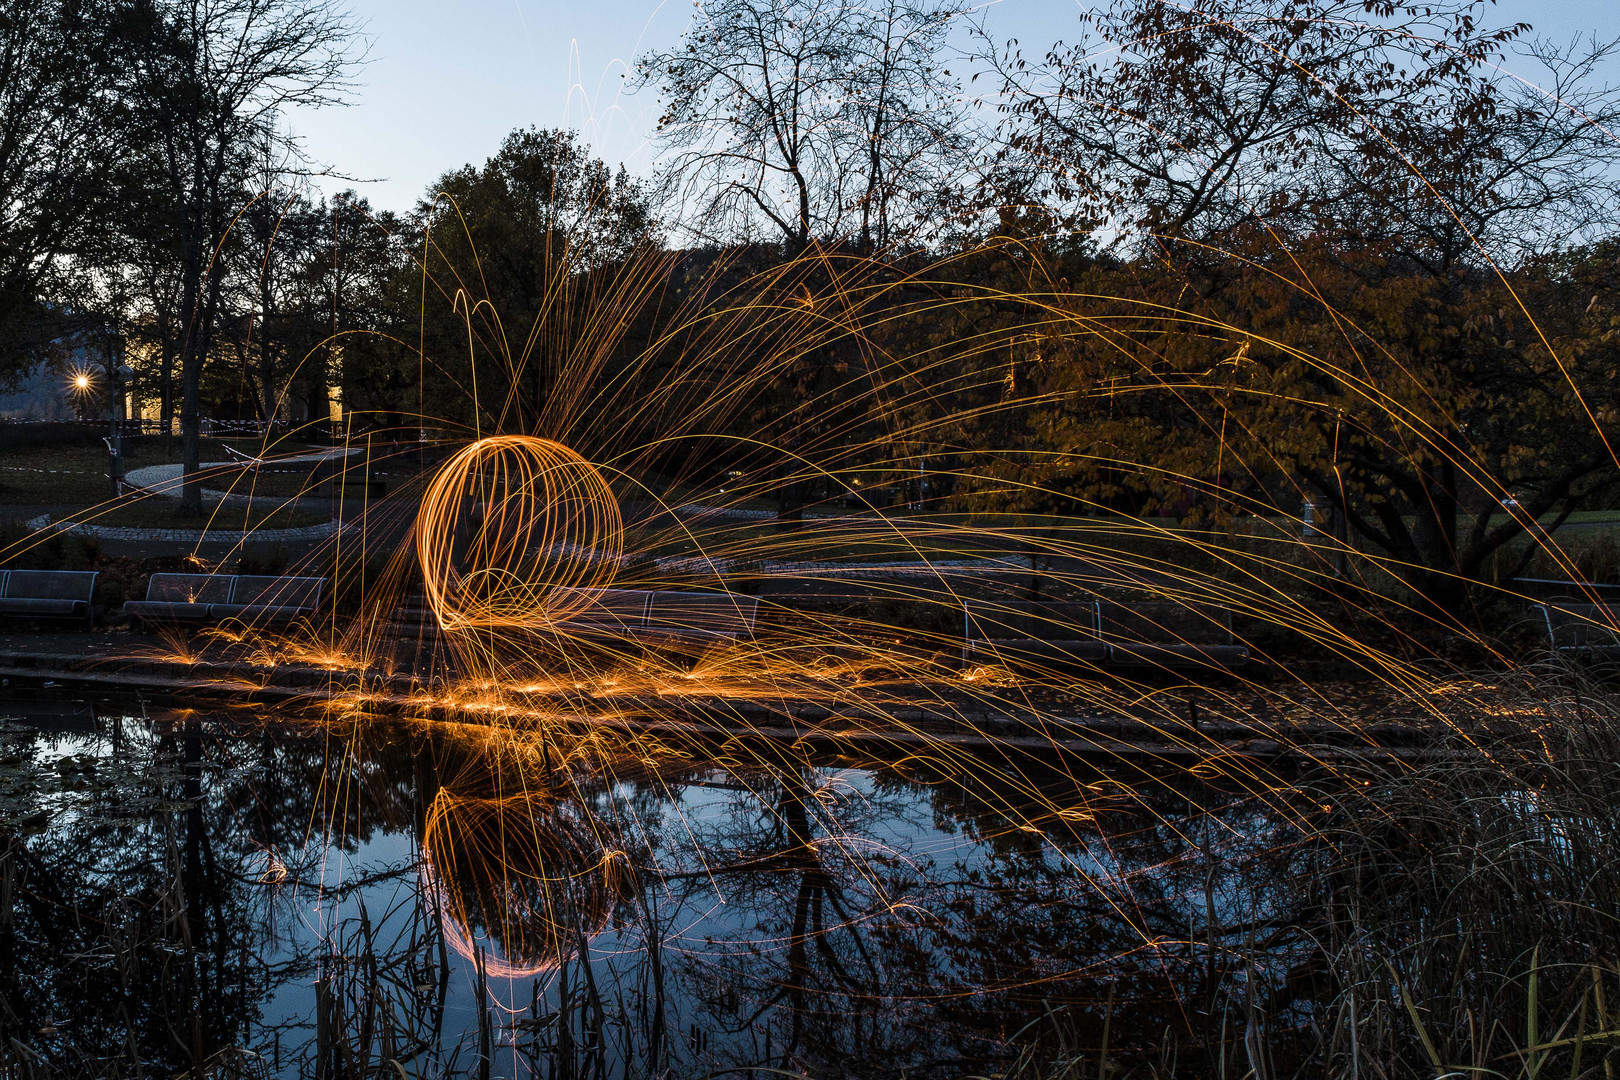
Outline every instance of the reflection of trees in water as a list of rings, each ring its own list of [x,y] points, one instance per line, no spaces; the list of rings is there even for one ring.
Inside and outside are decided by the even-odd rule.
[[[380,830],[410,829],[414,787],[412,748],[406,743],[359,748],[289,724],[239,726],[184,717],[146,726],[126,717],[127,746],[114,756],[102,742],[96,776],[110,779],[105,793],[86,797],[36,838],[0,833],[0,878],[11,884],[0,902],[0,1035],[7,1039],[6,1055],[37,1070],[78,1075],[142,1068],[167,1072],[242,1064],[249,1049],[277,1067],[298,1058],[306,1041],[313,1057],[319,1020],[315,1015],[281,1021],[263,1016],[263,1004],[282,987],[317,984],[317,995],[331,988],[334,950],[308,938],[301,913],[316,901],[334,908],[364,891],[361,881],[328,879],[326,840],[351,853]],[[413,877],[411,865],[374,875],[364,884]],[[423,948],[427,934],[417,933],[414,948]]]
[[[912,983],[930,959],[911,946],[907,917],[896,914],[915,886],[915,875],[904,855],[873,841],[862,828],[903,809],[899,803],[874,801],[833,777],[805,765],[739,773],[728,777],[735,789],[726,814],[700,824],[692,857],[706,865],[715,876],[690,871],[672,879],[681,904],[700,907],[715,893],[724,898],[730,930],[703,942],[675,941],[682,989],[698,1007],[687,1049],[717,1065],[737,1067],[868,1061],[887,1071],[924,1053],[928,1036],[894,988]]]
[[[959,862],[933,895],[944,917],[931,924],[927,947],[939,957],[944,974],[936,988],[944,1031],[963,1030],[993,1012],[1004,1035],[1060,1009],[1067,1038],[1097,1047],[1108,1023],[1114,1048],[1128,1057],[1163,1050],[1187,1062],[1251,1024],[1269,1024],[1271,1044],[1304,1017],[1288,1015],[1283,989],[1298,984],[1301,964],[1314,954],[1299,930],[1306,917],[1297,883],[1317,854],[1303,843],[1300,831],[1251,798],[1211,790],[1183,793],[1162,789],[1147,799],[1099,806],[1087,828],[1067,828],[1053,820],[1040,835],[994,826],[965,806],[960,811],[987,843],[972,865]],[[935,788],[935,800],[961,804],[960,790]]]
[[[669,940],[680,995],[691,1001],[688,1038],[677,1051],[691,1055],[687,1068],[705,1064],[734,1067],[865,1060],[886,1071],[926,1053],[928,1038],[920,1014],[892,989],[917,983],[930,959],[914,947],[914,917],[904,909],[918,882],[915,868],[904,854],[873,838],[872,827],[905,812],[904,800],[876,799],[834,775],[787,762],[779,768],[736,771],[702,783],[698,790],[727,792],[725,811],[689,821],[693,838],[686,849],[661,851],[664,872],[651,888],[668,892],[670,907],[703,910],[724,899],[724,927],[703,940]]]
[[[1075,1038],[1096,1040],[1110,995],[1116,1048],[1164,1036],[1195,1045],[1221,1025],[1281,1024],[1288,930],[1310,913],[1291,910],[1291,879],[1312,855],[1254,804],[1223,805],[1207,793],[1100,794],[1054,772],[1045,801],[980,769],[968,784],[911,766],[849,773],[792,758],[737,754],[727,770],[696,762],[603,761],[562,767],[540,747],[491,736],[487,729],[369,727],[344,735],[275,723],[244,739],[177,725],[163,728],[154,748],[170,765],[161,797],[190,803],[185,811],[129,820],[84,817],[11,849],[12,923],[0,929],[0,983],[8,1028],[49,1053],[54,1044],[33,1034],[57,1017],[74,1017],[73,1044],[116,1054],[130,1038],[144,1060],[183,1069],[253,1034],[253,1048],[287,1067],[338,1074],[391,1057],[420,1064],[493,1060],[543,1076],[588,1067],[603,1075],[644,1073],[661,1061],[676,1073],[767,1065],[827,1073],[864,1060],[877,1072],[946,1073],[993,1062],[1001,1040],[1051,1010],[1067,1015]],[[410,835],[425,858],[335,872],[332,849],[353,855],[382,834]],[[304,1011],[278,1022],[257,1012],[273,993],[304,985]],[[473,977],[518,1012],[467,1009]]]
[[[1101,800],[1082,824],[1057,818],[1054,807],[1072,811],[1082,794],[1069,782],[1067,803],[1018,806],[1004,792],[974,791],[914,772],[882,771],[869,792],[840,794],[837,779],[809,770],[746,780],[757,812],[731,814],[732,830],[705,834],[735,931],[689,951],[679,967],[685,983],[728,1048],[714,1057],[727,1068],[761,1064],[829,1071],[850,1060],[872,1061],[878,1073],[908,1066],[916,1076],[994,1061],[1002,1040],[1053,1012],[1063,1013],[1067,1037],[1098,1046],[1106,1013],[1118,1050],[1144,1050],[1171,1039],[1185,1048],[1183,1060],[1247,1023],[1290,1024],[1294,1018],[1276,1016],[1290,965],[1308,951],[1295,934],[1291,876],[1305,856],[1292,829],[1255,804],[1202,791],[1203,805],[1166,789],[1150,800]],[[924,844],[879,844],[869,826],[892,830],[898,821],[920,840],[933,828],[970,835],[972,845],[930,853]],[[785,841],[777,857],[760,858],[760,848]],[[703,881],[693,876],[690,903],[698,903]],[[753,820],[753,836],[735,825]]]
[[[266,982],[252,945],[267,938],[266,912],[242,881],[251,879],[259,853],[250,835],[236,826],[233,809],[205,774],[218,765],[205,754],[205,735],[193,724],[163,729],[150,748],[137,787],[161,810],[127,817],[97,812],[96,805],[70,815],[42,835],[25,840],[14,835],[3,838],[7,893],[0,917],[0,1032],[29,1046],[39,1068],[84,1068],[77,1051],[136,1055],[152,1068],[197,1068],[234,1043],[239,1032],[257,1016],[257,1002]]]

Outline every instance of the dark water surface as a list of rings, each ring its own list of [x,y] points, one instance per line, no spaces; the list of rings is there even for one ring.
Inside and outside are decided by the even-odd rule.
[[[1296,908],[1318,854],[1277,798],[1185,782],[1135,783],[1040,762],[874,762],[730,745],[705,758],[591,754],[564,740],[510,739],[482,725],[327,724],[251,713],[162,711],[139,704],[0,701],[0,1033],[56,1067],[137,1060],[156,1074],[225,1063],[250,1075],[644,1076],[660,1065],[674,1075],[969,1075],[997,1070],[1022,1045],[1053,1043],[1189,1061],[1211,1037],[1262,1021],[1274,1031],[1311,1021],[1310,953]]]

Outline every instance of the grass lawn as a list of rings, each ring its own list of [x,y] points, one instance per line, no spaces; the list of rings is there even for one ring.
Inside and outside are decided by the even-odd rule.
[[[233,494],[272,497],[284,499],[297,497],[312,491],[316,483],[315,471],[317,462],[302,462],[280,465],[268,465],[258,470],[248,469],[234,469],[211,472],[205,477],[204,486],[209,489],[228,492]],[[358,471],[353,480],[358,491],[360,480]]]
[[[112,493],[107,473],[108,457],[104,446],[98,445],[51,445],[0,450],[0,505],[80,504],[95,505],[110,498]],[[177,463],[182,458],[179,438],[145,437],[125,440],[125,470],[156,464]],[[225,445],[250,453],[260,451],[258,439],[228,440],[204,439],[200,452],[203,461],[226,459]],[[277,453],[290,453],[304,447],[283,443],[276,446]],[[222,486],[210,480],[206,486]]]
[[[103,512],[76,515],[76,519],[97,525],[219,531],[252,530],[303,527],[325,523],[330,519],[327,514],[293,510],[277,499],[253,504],[250,508],[206,506],[202,517],[180,515],[172,502],[167,500],[145,499]]]

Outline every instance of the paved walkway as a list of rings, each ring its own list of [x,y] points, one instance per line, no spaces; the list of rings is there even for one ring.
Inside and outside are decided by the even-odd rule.
[[[194,529],[129,526],[111,526],[77,522],[52,523],[48,514],[25,522],[25,526],[33,532],[51,528],[60,533],[74,533],[103,540],[135,541],[240,543],[248,540],[264,543],[281,543],[320,540],[336,535],[340,524],[332,520],[307,526],[272,529]],[[353,526],[342,526],[347,530]]]
[[[183,484],[184,465],[171,463],[143,467],[129,471],[125,476],[125,484],[154,496],[177,497]],[[264,459],[262,464],[279,466],[289,464],[320,462],[363,453],[361,448],[332,447],[327,449],[291,456]],[[206,488],[202,491],[204,502],[223,502],[227,504],[246,505],[252,502],[254,496],[237,494]],[[205,473],[245,467],[253,458],[233,461],[200,462],[199,469]]]

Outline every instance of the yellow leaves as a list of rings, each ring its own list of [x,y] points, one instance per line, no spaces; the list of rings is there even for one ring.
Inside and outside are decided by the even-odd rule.
[[[1230,368],[1235,371],[1239,371],[1248,366],[1252,366],[1256,363],[1250,356],[1251,340],[1245,339],[1234,354],[1220,361],[1212,371],[1217,371],[1222,368]]]
[[[1462,323],[1462,332],[1465,337],[1472,337],[1480,333],[1494,328],[1498,320],[1498,315],[1488,312],[1480,314],[1469,314]]]

